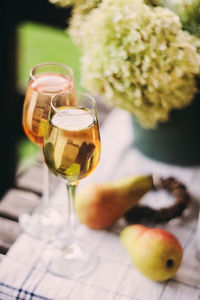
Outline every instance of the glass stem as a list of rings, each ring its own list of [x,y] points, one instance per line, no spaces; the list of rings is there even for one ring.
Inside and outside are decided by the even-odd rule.
[[[49,199],[50,199],[49,191],[50,183],[49,185],[50,177],[49,170],[45,163],[43,163],[43,183],[42,200],[42,204],[44,208],[48,208],[49,206],[49,201],[50,203]]]
[[[75,212],[74,205],[75,195],[76,191],[77,183],[67,183],[66,185],[67,189],[68,199],[68,218],[67,223],[68,231],[72,239],[74,239],[75,220]]]

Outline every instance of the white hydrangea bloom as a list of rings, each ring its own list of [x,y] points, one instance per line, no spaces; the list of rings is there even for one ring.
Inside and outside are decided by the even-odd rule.
[[[200,56],[198,52],[200,48],[200,40],[185,32],[182,28],[200,36],[199,24],[200,20],[200,0],[73,0],[48,0],[60,6],[73,6],[73,12],[69,28],[69,32],[77,44],[81,47],[83,52],[82,63],[82,81],[84,86],[93,93],[99,93],[103,95],[103,99],[127,110],[137,117],[143,127],[155,128],[159,122],[163,122],[168,119],[170,111],[177,108],[183,108],[191,102],[197,90],[196,78],[200,71]],[[158,5],[154,8],[149,4]]]
[[[200,36],[200,0],[152,0],[153,3],[157,5],[161,5],[162,6],[167,7],[173,11],[179,16],[181,21],[183,25],[183,28],[189,31],[193,34]]]
[[[80,44],[83,50],[82,65],[82,81],[84,86],[93,93],[101,93],[104,99],[127,110],[137,117],[140,123],[145,127],[154,127],[160,122],[167,121],[171,109],[182,108],[191,102],[196,91],[196,81],[195,77],[200,71],[200,56],[196,50],[200,45],[200,41],[181,29],[181,25],[178,16],[170,10],[159,7],[152,8],[144,4],[137,0],[106,0],[101,3],[98,8],[94,9],[81,24],[79,28],[80,29],[79,36],[81,36]]]

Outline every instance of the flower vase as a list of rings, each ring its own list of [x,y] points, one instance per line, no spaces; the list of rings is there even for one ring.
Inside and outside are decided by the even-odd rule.
[[[193,101],[191,105],[183,109],[177,110],[172,111],[168,122],[161,124],[155,129],[146,129],[140,126],[140,125],[132,116],[132,121],[134,132],[134,146],[146,156],[155,160],[170,164],[177,165],[185,166],[198,165],[200,164],[200,98],[198,93]]]

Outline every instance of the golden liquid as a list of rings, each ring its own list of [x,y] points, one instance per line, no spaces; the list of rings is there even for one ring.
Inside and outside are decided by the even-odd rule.
[[[50,101],[52,97],[56,94],[70,90],[74,84],[68,76],[56,73],[42,73],[35,76],[35,80],[30,80],[26,93],[24,105],[23,110],[23,127],[26,134],[31,141],[41,146],[43,146],[44,135],[46,130],[49,109],[50,107]]]
[[[89,175],[97,165],[100,157],[100,140],[98,124],[93,114],[89,111],[85,109],[75,108],[68,108],[63,109],[52,118],[44,142],[44,155],[46,163],[50,170],[60,176],[69,181],[76,181]]]

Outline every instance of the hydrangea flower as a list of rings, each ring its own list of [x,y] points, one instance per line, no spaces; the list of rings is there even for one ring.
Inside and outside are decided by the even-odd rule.
[[[154,4],[162,6],[167,7],[173,11],[179,16],[181,21],[183,25],[183,28],[189,31],[190,33],[198,35],[200,38],[200,0],[153,0]]]
[[[191,103],[197,91],[197,84],[196,79],[200,72],[200,40],[183,29],[178,15],[168,8],[157,6],[152,6],[148,3],[159,4],[165,6],[167,2],[176,3],[190,0],[143,0],[81,0],[77,1],[69,0],[49,0],[53,2],[61,2],[74,7],[69,29],[70,34],[82,50],[81,70],[82,74],[82,85],[94,94],[101,94],[103,99],[107,102],[127,110],[135,116],[143,127],[154,128],[160,123],[168,120],[171,110],[183,108]]]
[[[181,24],[177,15],[168,9],[160,7],[152,8],[138,1],[128,0],[108,0],[102,2],[100,6],[91,12],[90,16],[81,28],[83,38],[81,44],[83,51],[82,64],[82,80],[83,86],[93,93],[100,93],[105,101],[110,101],[115,105],[127,110],[137,117],[140,123],[145,127],[154,128],[160,122],[166,121],[169,117],[169,114],[172,109],[183,108],[191,102],[196,91],[196,76],[200,70],[200,56],[197,51],[200,45],[200,41],[188,33],[181,29]]]

